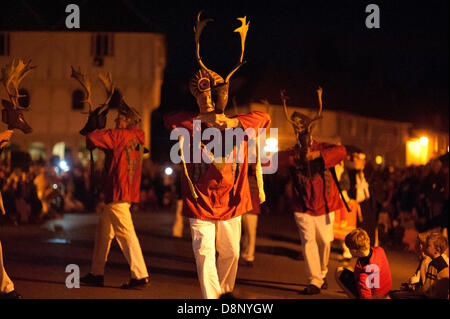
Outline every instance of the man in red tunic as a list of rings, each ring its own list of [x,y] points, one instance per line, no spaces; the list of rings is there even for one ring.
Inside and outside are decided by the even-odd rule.
[[[105,168],[104,193],[106,206],[100,214],[100,218],[96,233],[91,272],[80,280],[83,283],[98,286],[103,286],[105,265],[112,240],[116,238],[125,257],[130,266],[131,274],[131,280],[122,286],[123,289],[144,286],[149,282],[147,269],[133,223],[130,210],[131,203],[139,202],[141,174],[141,151],[144,141],[144,132],[136,126],[140,121],[139,114],[122,100],[120,105],[115,129],[97,129],[87,134],[87,146],[91,149],[98,147],[105,152]]]
[[[292,124],[297,138],[297,145],[287,150],[279,152],[279,167],[289,168],[291,179],[291,193],[293,198],[292,203],[295,219],[300,235],[307,276],[308,285],[302,293],[310,295],[320,293],[320,290],[328,287],[327,280],[328,266],[331,244],[334,239],[333,232],[334,212],[342,208],[343,204],[337,185],[330,170],[344,159],[346,155],[345,147],[316,141],[312,137],[312,123],[321,118],[322,105],[321,100],[322,88],[318,89],[320,108],[318,115],[312,119],[305,115],[295,111],[288,121]],[[286,117],[288,111],[285,106]]]
[[[196,258],[197,270],[202,292],[204,298],[216,298],[233,290],[238,266],[241,229],[241,215],[252,210],[252,204],[247,173],[248,167],[248,141],[244,140],[238,145],[233,145],[233,151],[225,158],[226,162],[216,159],[211,163],[204,162],[186,164],[188,175],[183,179],[182,192],[184,201],[183,206],[183,215],[189,219],[194,253]],[[215,127],[220,129],[221,138],[225,139],[225,129],[241,127],[244,131],[248,128],[267,128],[270,123],[270,117],[265,113],[257,111],[232,117],[208,112],[204,113],[204,109],[200,106],[200,114],[180,111],[166,115],[165,122],[168,129],[183,128],[188,129],[190,136],[190,150],[192,148],[194,129],[193,121],[197,119],[201,120],[201,127],[195,128],[200,130],[199,135],[207,128]],[[244,152],[243,161],[239,163],[229,157],[235,157],[238,149]],[[216,263],[216,247],[219,255]],[[211,140],[202,140],[205,145]]]
[[[259,128],[268,128],[271,119],[266,113],[256,112],[230,117],[223,114],[228,101],[229,78],[243,63],[245,41],[248,25],[246,18],[237,18],[243,25],[234,31],[240,33],[242,53],[238,64],[225,79],[205,66],[200,57],[199,43],[201,32],[210,19],[201,21],[201,11],[197,17],[197,23],[195,27],[196,55],[200,68],[190,80],[190,91],[196,99],[200,112],[176,112],[165,116],[165,124],[168,129],[183,129],[187,134],[179,135],[179,143],[185,174],[182,184],[183,208],[183,215],[189,218],[193,247],[202,294],[204,298],[218,298],[223,294],[233,292],[238,265],[241,230],[241,215],[252,210],[252,205],[247,173],[248,169],[248,141],[257,136]],[[189,151],[198,155],[201,147],[201,156],[186,164],[184,156],[183,145],[185,135]],[[236,135],[243,137],[243,130],[249,129],[246,139],[237,137],[236,140],[225,137],[230,133],[231,128],[233,133],[240,129],[241,133]],[[215,141],[216,137],[221,143],[214,147],[214,155],[207,147],[211,141]],[[262,188],[262,175],[260,161],[257,161],[259,187]],[[200,136],[201,141],[196,140],[195,135]],[[216,263],[216,247],[219,255]],[[201,121],[196,125],[195,120]]]

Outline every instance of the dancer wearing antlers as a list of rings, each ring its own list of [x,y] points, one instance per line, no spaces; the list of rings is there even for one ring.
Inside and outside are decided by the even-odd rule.
[[[192,239],[192,245],[196,261],[197,271],[203,298],[213,299],[233,291],[238,267],[240,238],[241,234],[241,214],[252,210],[251,198],[247,174],[248,164],[248,140],[232,141],[230,147],[226,147],[225,132],[229,129],[239,128],[243,129],[252,128],[256,131],[260,128],[268,128],[271,118],[265,113],[257,111],[231,117],[225,115],[224,111],[228,101],[229,78],[242,65],[248,24],[245,17],[239,19],[243,25],[234,31],[240,34],[242,52],[239,63],[225,79],[206,67],[200,58],[199,41],[202,30],[211,19],[201,21],[199,12],[195,29],[196,55],[200,68],[190,80],[190,91],[196,99],[200,113],[186,112],[173,112],[164,117],[167,129],[183,128],[189,132],[189,151],[195,151],[196,147],[193,137],[194,133],[202,134],[206,129],[217,128],[215,132],[225,147],[224,157],[212,155],[203,143],[202,151],[211,161],[205,161],[205,157],[201,158],[199,163],[186,163],[183,152],[184,136],[179,136],[179,143],[184,170],[182,189],[183,197],[183,215],[189,219]],[[260,194],[260,202],[264,201],[260,157],[257,156],[256,172]],[[242,161],[237,161],[238,151],[242,151]],[[194,120],[200,120],[202,125],[194,125]],[[219,256],[216,262],[216,248]]]
[[[289,119],[286,104],[286,96],[282,90],[281,95],[285,114],[288,122],[292,124],[297,138],[297,144],[288,150],[279,152],[279,167],[289,167],[292,179],[293,208],[295,219],[299,231],[305,263],[308,285],[302,293],[310,295],[320,293],[321,289],[328,288],[327,280],[328,264],[333,233],[334,212],[342,207],[343,203],[340,196],[337,184],[330,169],[343,160],[346,155],[345,147],[316,141],[312,137],[312,126],[315,121],[322,118],[322,91],[320,87],[317,91],[320,105],[318,114],[312,119],[306,115],[295,111]]]
[[[10,101],[4,100],[2,99],[3,110],[2,111],[2,121],[9,126],[7,130],[0,133],[0,154],[9,141],[13,133],[13,129],[18,129],[27,134],[31,133],[32,129],[24,119],[19,102],[20,95],[19,92],[20,83],[24,78],[35,66],[31,66],[31,61],[25,64],[19,59],[17,63],[14,60],[1,70],[1,81],[3,84],[8,95]],[[0,243],[0,299],[18,299],[22,297],[15,289],[12,281],[5,271],[3,260],[3,254],[1,242]],[[6,215],[1,194],[0,194],[0,215]]]
[[[114,87],[110,75],[106,77],[99,76],[107,91],[107,101],[92,112],[92,103],[90,99],[91,87],[88,77],[72,69],[72,76],[80,82],[87,94],[86,100],[89,105],[89,117],[87,123],[80,133],[86,136],[86,142],[89,149],[99,148],[105,152],[105,163],[104,192],[106,205],[100,214],[100,219],[97,227],[91,269],[90,273],[80,279],[82,283],[95,286],[104,286],[104,269],[112,240],[116,238],[123,253],[130,267],[131,275],[131,280],[120,287],[126,289],[146,286],[149,281],[147,269],[138,238],[135,231],[130,210],[131,203],[139,202],[139,196],[144,138],[144,133],[138,126],[141,120],[138,111],[128,106],[122,98],[120,104],[115,129],[105,129],[107,108],[109,102],[114,92]]]

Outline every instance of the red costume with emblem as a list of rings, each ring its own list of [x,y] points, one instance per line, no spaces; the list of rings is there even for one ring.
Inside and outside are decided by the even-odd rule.
[[[315,174],[309,178],[305,176],[304,172],[296,171],[295,175],[300,184],[302,192],[300,192],[293,181],[292,193],[294,194],[293,199],[293,212],[299,212],[306,213],[314,216],[318,216],[344,208],[343,203],[335,182],[327,168],[333,167],[346,158],[346,150],[344,146],[318,142],[314,140],[311,146],[311,151],[319,151],[323,162],[323,168],[319,174]],[[278,153],[279,167],[295,167],[295,148],[294,147]],[[322,165],[319,161],[316,165]]]
[[[140,153],[136,148],[138,144],[142,145],[144,142],[144,132],[137,127],[129,129],[98,129],[92,132],[87,135],[87,144],[89,148],[99,147],[106,153],[105,163],[104,192],[106,204],[113,202],[123,201],[137,203],[139,200],[141,173],[141,163]]]
[[[199,197],[195,200],[190,192],[187,180],[184,177],[182,189],[184,201],[183,215],[189,218],[195,218],[203,220],[225,220],[240,216],[245,213],[252,210],[252,203],[248,180],[248,157],[247,140],[243,140],[239,148],[244,154],[243,160],[235,177],[232,170],[232,163],[226,163],[222,169],[217,168],[213,163],[187,163],[188,170],[191,177],[195,175],[194,171],[196,166],[204,165],[204,173],[199,176],[198,180],[193,180],[195,189]],[[186,128],[189,132],[191,137],[190,146],[192,145],[192,138],[194,131],[193,121],[198,114],[191,112],[177,112],[166,115],[165,123],[168,129],[173,129],[181,127]],[[266,113],[255,111],[248,114],[238,115],[237,117],[242,125],[242,129],[253,128],[257,134],[258,128],[268,128],[270,124],[270,118]],[[202,123],[201,132],[197,132],[199,135],[208,127]],[[221,130],[223,142],[225,137],[225,132]],[[232,156],[236,151],[236,145],[234,145]],[[206,144],[211,141],[203,140],[201,141]]]

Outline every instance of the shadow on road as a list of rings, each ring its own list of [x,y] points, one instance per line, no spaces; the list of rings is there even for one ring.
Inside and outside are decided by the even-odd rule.
[[[303,257],[301,252],[296,250],[280,246],[265,246],[257,245],[255,250],[259,253],[263,253],[272,255],[289,257],[290,258],[296,260],[303,260]]]
[[[294,238],[285,236],[278,234],[265,234],[260,237],[262,237],[273,240],[279,241],[301,245],[301,242],[299,238]]]
[[[283,282],[269,281],[264,280],[242,279],[237,279],[236,282],[237,284],[244,285],[259,287],[263,288],[267,288],[291,292],[300,293],[302,290],[278,286],[281,285],[291,285],[300,287],[304,287],[308,286],[306,284],[292,283]]]

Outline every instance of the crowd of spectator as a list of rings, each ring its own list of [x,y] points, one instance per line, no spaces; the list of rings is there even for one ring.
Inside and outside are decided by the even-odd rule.
[[[449,174],[448,169],[448,160],[436,159],[425,165],[400,168],[389,166],[382,168],[366,165],[366,177],[369,183],[378,222],[378,240],[380,245],[394,246],[396,248],[407,248],[413,246],[417,233],[437,228],[448,229]],[[57,170],[51,162],[37,161],[24,168],[19,167],[11,168],[5,165],[0,165],[0,187],[7,215],[0,218],[0,223],[38,223],[50,218],[56,218],[67,212],[95,212],[102,205],[101,187],[102,176],[100,169],[95,169],[92,177],[89,166],[72,164],[68,171]],[[143,162],[141,189],[141,203],[134,210],[154,211],[169,206],[174,202],[176,195],[176,176],[179,172],[177,167],[173,167],[173,174],[167,174],[166,166],[153,163],[149,158]],[[265,175],[265,186],[268,199],[262,210],[270,214],[279,214],[288,211],[284,197],[284,188],[279,186],[288,182],[288,177],[274,175]]]
[[[40,223],[46,220],[60,217],[65,213],[88,213],[98,211],[103,206],[101,189],[102,185],[102,171],[96,167],[92,173],[89,166],[70,163],[67,170],[60,169],[54,161],[40,161],[14,167],[0,163],[0,189],[6,214],[5,216],[0,216],[0,224],[11,224],[15,225],[33,223]],[[154,163],[148,159],[143,162],[141,189],[141,202],[132,209],[136,210],[155,210],[170,206],[173,200],[175,185],[171,176],[164,171],[165,167]]]
[[[448,167],[448,158],[430,160],[428,164],[420,166],[411,166],[400,169],[392,167],[388,167],[382,170],[372,170],[370,177],[370,183],[378,217],[378,234],[380,244],[385,244],[413,250],[417,233],[439,228],[443,230],[448,229],[449,172]]]

